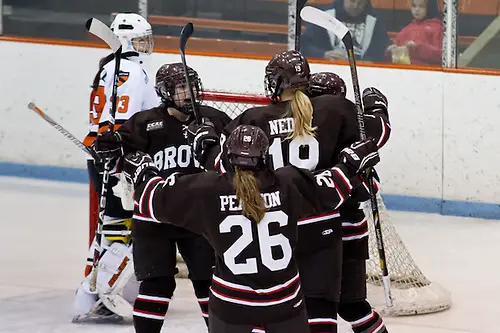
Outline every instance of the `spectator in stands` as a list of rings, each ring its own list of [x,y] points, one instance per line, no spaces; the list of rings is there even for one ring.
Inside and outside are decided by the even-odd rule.
[[[394,44],[388,47],[385,55],[395,63],[432,64],[440,64],[442,55],[443,27],[440,17],[436,0],[412,0],[411,5],[411,10],[413,18],[412,22],[401,30],[396,36]]]
[[[320,7],[320,8],[344,23],[349,29],[353,37],[354,51],[357,59],[367,61],[385,61],[385,52],[391,43],[386,30],[384,23],[373,15],[373,9],[370,0],[334,0],[332,4]],[[302,51],[305,56],[316,58],[324,58],[332,60],[347,60],[347,53],[342,42],[331,32],[312,24],[306,24],[306,29],[302,37]]]

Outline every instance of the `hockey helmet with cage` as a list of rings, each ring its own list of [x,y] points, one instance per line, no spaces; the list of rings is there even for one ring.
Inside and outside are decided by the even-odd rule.
[[[266,135],[262,129],[256,126],[248,125],[241,125],[232,131],[227,141],[227,156],[230,164],[233,168],[236,166],[242,169],[257,170],[263,169],[267,164],[268,157],[269,141]]]
[[[191,100],[182,63],[174,63],[172,64],[166,64],[161,66],[156,73],[156,90],[164,105],[168,107],[173,107],[186,114],[190,114],[193,112]],[[196,71],[188,66],[187,68],[189,80],[193,90],[195,101],[195,105],[201,104],[203,96],[203,88],[201,80]]]
[[[335,73],[329,72],[322,72],[318,73],[312,74],[309,80],[309,85],[307,90],[307,94],[311,97],[321,96],[326,94],[333,95],[337,95],[341,96],[345,98],[347,92],[345,83],[343,79]]]
[[[307,60],[299,51],[293,50],[279,52],[272,58],[266,67],[265,72],[265,84],[266,95],[275,103],[279,101],[279,98],[285,89],[307,87],[310,74],[310,68]]]
[[[132,54],[136,56],[130,56],[130,60],[135,61],[142,65],[147,63],[153,50],[154,45],[154,41],[152,33],[152,28],[149,22],[140,15],[135,13],[118,13],[112,23],[110,28],[119,39],[122,45],[122,54],[125,56]]]

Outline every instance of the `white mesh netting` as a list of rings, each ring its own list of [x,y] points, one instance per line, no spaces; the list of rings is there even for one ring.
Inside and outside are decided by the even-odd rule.
[[[380,195],[377,195],[378,199],[382,230],[391,286],[391,290],[393,301],[393,307],[386,307],[385,300],[381,277],[376,240],[371,213],[370,202],[365,204],[365,214],[369,217],[370,237],[370,258],[367,262],[367,275],[368,297],[370,302],[381,314],[386,316],[411,315],[436,312],[448,309],[451,305],[451,297],[448,291],[435,282],[429,281],[421,271],[415,262],[399,236]],[[264,105],[270,102],[266,97],[244,94],[221,92],[205,92],[204,103],[225,112],[232,118],[249,108],[256,105]]]

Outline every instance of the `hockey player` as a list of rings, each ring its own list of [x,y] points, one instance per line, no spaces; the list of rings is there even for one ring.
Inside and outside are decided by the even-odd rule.
[[[167,178],[159,177],[161,172],[149,155],[139,152],[125,157],[124,172],[132,180],[135,190],[135,216],[139,223],[155,222],[170,223],[189,229],[206,237],[215,249],[216,261],[209,302],[210,316],[209,332],[250,333],[256,325],[262,326],[268,333],[305,333],[309,332],[298,271],[294,251],[297,235],[297,222],[309,223],[311,213],[336,210],[349,196],[350,192],[361,184],[359,173],[365,168],[375,165],[379,160],[375,144],[371,139],[356,143],[340,152],[340,163],[315,175],[309,171],[290,166],[274,171],[270,168],[268,150],[269,142],[266,134],[257,126],[241,125],[230,134],[227,142],[228,172],[221,175],[214,172]],[[212,140],[217,137],[214,129],[206,121],[201,127],[190,125],[194,136]],[[191,205],[188,209],[183,209],[187,202]]]
[[[310,99],[307,95],[310,76],[309,64],[299,51],[286,51],[275,55],[266,67],[265,84],[266,92],[273,102],[270,106],[252,108],[244,112],[233,120],[224,130],[224,134],[230,133],[235,127],[241,124],[256,125],[263,129],[270,141],[270,155],[274,169],[291,164],[295,166],[311,170],[324,169],[336,161],[341,150],[347,145],[359,140],[356,113],[356,106],[342,95],[341,88],[338,96],[325,95]],[[311,332],[337,332],[337,311],[340,292],[342,249],[342,223],[337,212],[324,212],[323,216],[307,224],[299,224],[299,236],[297,250],[297,255]],[[224,172],[224,160],[216,159],[219,168]]]
[[[176,248],[183,257],[189,271],[189,275],[204,318],[208,326],[208,305],[209,289],[213,272],[214,256],[213,250],[204,237],[174,225],[141,223],[141,217],[136,215],[132,228],[134,265],[136,276],[140,283],[140,290],[134,305],[134,325],[137,333],[159,333],[176,286],[174,277],[178,271],[176,267]],[[116,157],[139,150],[146,152],[151,155],[157,168],[163,177],[168,177],[174,173],[192,174],[205,171],[193,157],[191,147],[188,142],[188,125],[193,119],[193,109],[182,63],[162,65],[156,73],[156,89],[162,100],[162,106],[135,115],[114,133],[109,133],[96,140],[95,149],[101,156]],[[200,105],[203,94],[202,83],[194,69],[188,68],[188,74],[195,97],[194,103],[201,116],[210,119],[219,134],[230,119],[226,114],[211,107]],[[176,209],[195,209],[188,206],[193,201],[187,200],[181,205],[177,205]],[[182,220],[173,223],[182,224]],[[204,213],[197,210],[198,215]]]
[[[86,278],[78,289],[74,305],[74,322],[102,320],[111,321],[122,320],[120,316],[113,314],[114,308],[107,309],[102,303],[103,295],[117,295],[123,293],[126,285],[131,295],[126,297],[133,302],[137,293],[134,281],[132,265],[120,269],[120,264],[127,258],[126,262],[131,263],[131,250],[129,246],[130,225],[133,212],[124,210],[119,197],[115,196],[111,188],[119,189],[117,177],[110,177],[109,183],[110,189],[107,199],[102,244],[104,250],[100,259],[101,265],[98,269],[98,286],[96,291],[91,291],[89,284],[94,252],[95,240],[90,248],[85,272]],[[132,13],[119,13],[111,25],[111,29],[118,36],[123,48],[117,93],[117,105],[115,129],[137,112],[158,106],[160,101],[153,84],[146,73],[146,69],[153,49],[153,39],[151,25],[140,15]],[[84,141],[87,146],[91,146],[98,134],[108,131],[115,62],[114,55],[112,53],[100,61],[98,71],[94,78],[90,100],[89,133]],[[88,163],[89,174],[94,190],[101,191],[101,183],[98,170],[102,165],[95,165],[92,159]],[[110,285],[106,279],[112,279],[117,274],[118,278]],[[111,247],[113,251],[106,251]]]
[[[343,231],[343,250],[341,291],[338,315],[351,324],[354,333],[381,332],[387,332],[382,319],[378,313],[374,311],[367,300],[366,277],[366,261],[369,257],[368,232],[367,218],[360,207],[360,203],[369,199],[366,195],[353,195],[340,209]],[[364,116],[367,135],[377,137],[377,146],[379,150],[389,139],[391,129],[389,121],[387,98],[377,89],[372,87],[363,91]],[[346,91],[345,83],[338,75],[328,72],[324,72],[311,75],[308,95],[312,97],[324,95],[345,95]]]

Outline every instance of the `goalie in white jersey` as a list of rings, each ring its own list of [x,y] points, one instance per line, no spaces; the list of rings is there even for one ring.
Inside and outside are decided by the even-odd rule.
[[[130,247],[130,228],[133,207],[122,207],[120,197],[121,188],[117,176],[111,176],[109,182],[109,188],[114,190],[108,192],[101,245],[103,249],[98,269],[96,291],[91,291],[89,282],[95,244],[95,238],[89,251],[85,273],[86,277],[78,289],[75,300],[73,322],[90,321],[116,321],[122,319],[121,315],[132,314],[132,307],[126,300],[133,303],[138,292],[138,285],[135,280]],[[136,113],[160,105],[160,100],[146,71],[153,48],[153,39],[151,25],[142,16],[132,13],[119,13],[111,24],[111,28],[121,41],[123,50],[120,65],[119,79],[117,91],[117,108],[115,116],[115,130]],[[110,122],[111,101],[115,64],[114,55],[112,53],[100,61],[98,71],[94,79],[90,99],[89,132],[83,143],[91,147],[98,135],[108,130]],[[89,177],[94,188],[100,191],[102,185],[99,171],[103,168],[90,159],[88,163]]]

